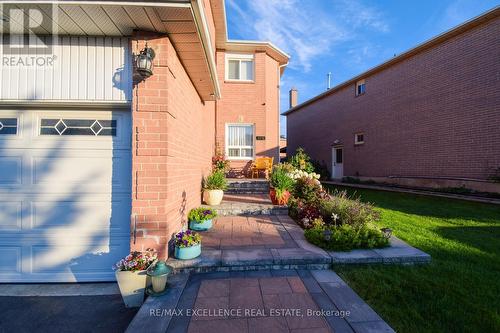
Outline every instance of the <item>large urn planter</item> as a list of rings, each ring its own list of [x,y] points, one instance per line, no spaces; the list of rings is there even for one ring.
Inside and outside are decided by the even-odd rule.
[[[116,279],[124,302],[126,307],[138,307],[142,305],[144,299],[145,289],[151,284],[151,280],[147,274],[147,270],[153,263],[157,261],[157,255],[155,250],[148,249],[144,252],[133,251],[114,265]]]
[[[227,188],[227,183],[224,172],[221,170],[215,170],[203,180],[203,201],[207,204],[212,206],[215,205],[219,205],[221,202],[224,194],[223,190]]]
[[[275,205],[287,205],[291,195],[289,191],[285,190],[283,193],[281,198],[278,198],[276,194],[276,190],[273,188],[271,188],[270,191],[270,198],[274,206]]]
[[[223,194],[224,194],[223,190],[218,189],[212,190],[207,190],[207,189],[203,191],[203,200],[206,204],[211,206],[220,205],[221,202],[223,198]]]
[[[145,270],[141,270],[139,271],[116,271],[115,274],[124,303],[127,308],[140,307],[144,300],[145,289],[147,288],[150,280]]]

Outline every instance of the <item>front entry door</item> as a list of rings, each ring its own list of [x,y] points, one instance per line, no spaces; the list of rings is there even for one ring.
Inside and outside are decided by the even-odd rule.
[[[332,178],[335,179],[341,179],[343,176],[343,147],[333,147],[332,150]]]

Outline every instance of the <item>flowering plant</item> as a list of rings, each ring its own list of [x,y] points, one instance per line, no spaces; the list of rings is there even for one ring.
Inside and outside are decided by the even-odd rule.
[[[289,173],[289,177],[295,180],[302,178],[312,179],[318,181],[315,183],[320,184],[319,180],[320,176],[319,174],[312,172],[309,173],[305,171],[297,169],[296,169]]]
[[[117,262],[113,267],[113,269],[123,271],[134,271],[145,270],[152,264],[157,260],[157,254],[155,250],[151,249],[148,249],[144,252],[134,251],[132,252],[124,258]]]
[[[198,223],[215,218],[217,215],[216,211],[208,208],[199,207],[201,208],[192,209],[189,213],[188,216],[189,221],[194,221]]]
[[[182,248],[187,247],[189,247],[197,245],[201,243],[201,236],[197,233],[194,232],[190,230],[185,230],[187,231],[182,231],[176,234],[175,237],[175,246]]]
[[[212,165],[213,171],[221,171],[225,173],[225,172],[229,171],[230,166],[229,162],[230,161],[225,158],[224,154],[217,152],[215,156],[212,157]]]

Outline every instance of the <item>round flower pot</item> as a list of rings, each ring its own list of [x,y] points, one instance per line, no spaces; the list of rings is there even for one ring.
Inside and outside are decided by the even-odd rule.
[[[175,258],[179,259],[184,260],[192,259],[198,257],[201,253],[201,244],[199,244],[189,247],[180,247],[176,246],[174,252]]]
[[[284,191],[283,195],[281,199],[278,199],[276,195],[276,190],[273,188],[271,188],[270,191],[270,198],[274,206],[275,205],[286,205],[288,202],[291,195],[289,191]]]
[[[203,193],[203,201],[207,204],[212,206],[215,205],[219,205],[221,202],[224,194],[223,190],[204,190]]]
[[[189,223],[189,227],[191,230],[200,231],[205,231],[211,229],[213,225],[212,219],[206,219],[208,220],[200,221],[190,220]]]
[[[116,278],[124,303],[127,308],[139,307],[143,304],[145,290],[149,283],[150,279],[146,274],[146,270],[134,271],[119,271],[119,270],[115,272]]]

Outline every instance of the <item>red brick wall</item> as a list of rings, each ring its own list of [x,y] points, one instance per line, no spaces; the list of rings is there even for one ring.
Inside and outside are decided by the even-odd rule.
[[[167,256],[167,245],[173,234],[179,230],[186,219],[188,210],[200,204],[201,182],[204,175],[209,171],[214,147],[214,102],[202,103],[177,56],[174,48],[167,37],[138,32],[132,37],[132,49],[135,54],[144,47],[145,38],[156,53],[154,75],[134,85],[132,114],[133,130],[133,171],[132,212],[137,215],[137,227],[132,222],[131,231],[136,230],[136,239],[131,236],[131,250],[143,250],[148,247],[156,248],[162,256]]]
[[[331,169],[331,149],[335,140],[340,140],[344,146],[344,176],[386,177],[390,175],[432,177],[460,177],[476,179],[487,179],[500,164],[500,95],[499,90],[500,60],[500,45],[497,40],[500,35],[500,19],[498,18],[463,33],[366,78],[366,93],[356,98],[354,84],[327,96],[288,115],[287,122],[288,155],[301,145],[313,158],[325,161]],[[358,146],[353,145],[355,132],[364,132],[365,144]]]
[[[254,124],[255,136],[265,136],[265,140],[255,141],[255,156],[272,156],[277,162],[279,157],[278,96],[278,63],[262,51],[254,54],[255,64],[255,79],[253,83],[225,82],[225,50],[217,50],[217,57],[218,77],[221,84],[221,98],[217,103],[217,142],[223,152],[225,147],[225,123],[237,123]],[[231,168],[245,169],[249,166],[249,161],[231,161]]]

